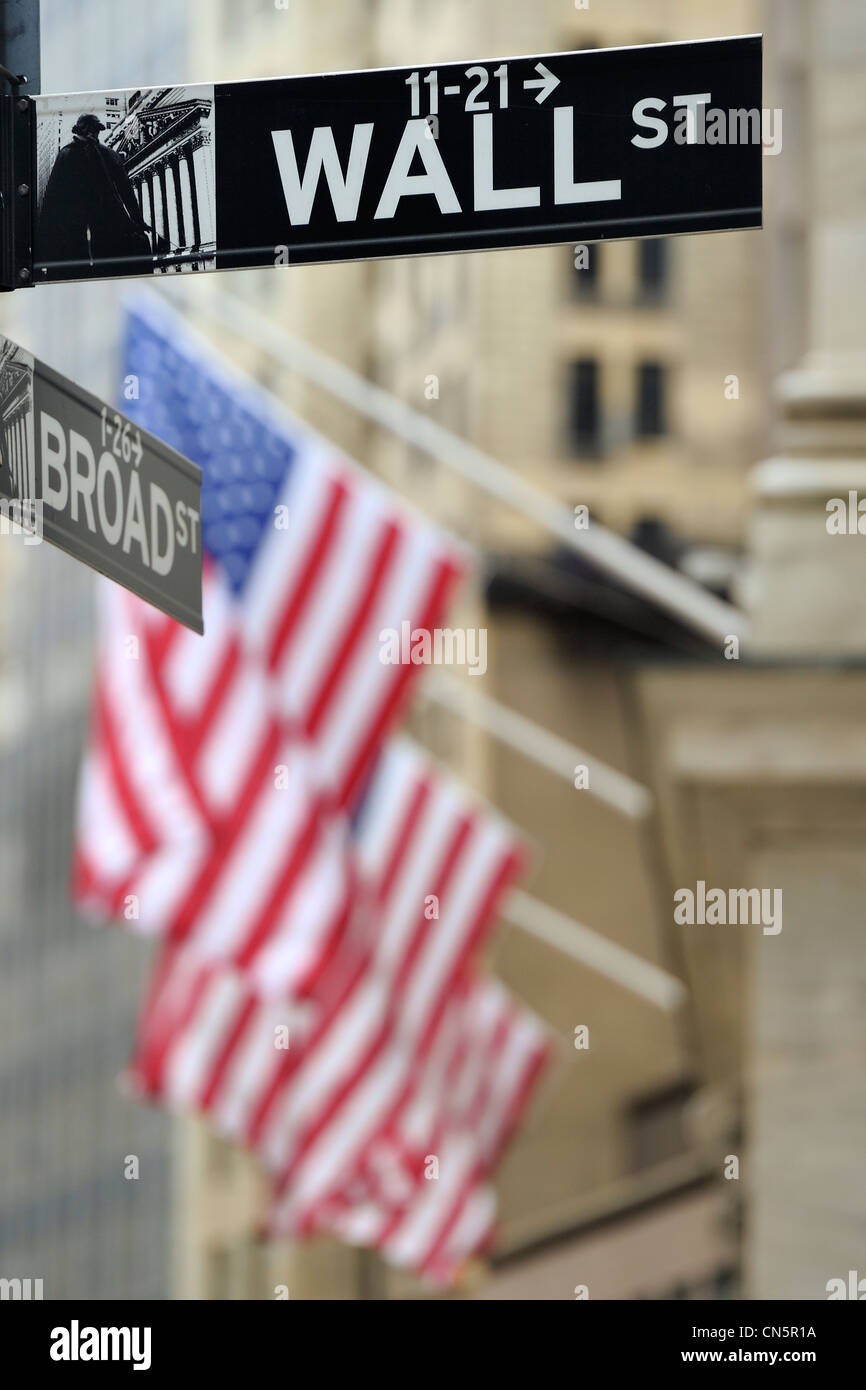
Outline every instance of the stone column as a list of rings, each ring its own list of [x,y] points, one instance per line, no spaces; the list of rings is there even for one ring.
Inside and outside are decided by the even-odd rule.
[[[6,438],[11,470],[16,494],[20,493],[20,481],[19,438],[17,421],[13,419],[6,427]]]
[[[832,709],[831,698],[860,673],[829,672],[828,685],[791,723],[790,738],[800,760],[808,755],[823,801],[807,832],[797,835],[777,824],[761,853],[766,881],[785,888],[785,926],[778,938],[758,939],[746,1034],[748,1173],[744,1295],[755,1299],[827,1298],[826,1282],[866,1268],[862,1225],[866,1127],[863,922],[866,858],[857,824],[866,793],[866,702],[852,701],[847,714]],[[780,413],[774,455],[755,469],[748,594],[753,624],[752,655],[837,663],[866,661],[866,125],[862,97],[866,81],[866,13],[861,0],[829,0],[800,9],[785,2],[773,16],[779,25],[801,18],[801,121],[785,110],[788,133],[776,177],[798,185],[806,225],[804,353],[797,364],[783,373],[774,389]],[[778,778],[788,778],[789,818],[798,814],[788,768],[792,754],[778,764]],[[791,693],[806,680],[801,669],[788,674]],[[819,789],[815,785],[803,805],[816,812]],[[772,728],[783,718],[784,698]]]
[[[156,180],[154,172],[152,170],[148,176],[148,183],[150,202],[152,214],[152,223],[155,237],[162,235],[162,228],[159,210],[157,205],[156,188]]]
[[[192,238],[194,246],[201,246],[201,233],[198,197],[195,174],[194,151],[188,146],[185,153],[189,181],[192,222]]]
[[[176,176],[180,193],[183,221],[185,232],[184,246],[188,250],[194,246],[195,240],[192,213],[192,205],[190,187],[190,168],[185,148],[179,152],[176,167]]]
[[[170,211],[170,204],[168,199],[167,190],[166,170],[164,164],[158,168],[157,177],[159,186],[163,216],[163,234],[171,243],[174,239],[174,231],[171,220]]]
[[[19,464],[19,481],[22,495],[26,496],[29,490],[28,464],[24,421],[20,413],[16,421],[17,435],[17,449]]]
[[[16,423],[17,429],[17,447],[20,491],[23,498],[31,498],[35,490],[35,479],[30,478],[30,465],[33,461],[28,459],[27,450],[26,427],[24,415],[19,413]]]
[[[866,14],[859,0],[833,0],[802,10],[806,97],[799,122],[791,109],[785,110],[786,136],[777,178],[795,182],[807,219],[807,346],[801,362],[778,380],[775,392],[781,415],[774,455],[754,471],[755,508],[750,541],[751,561],[748,598],[753,618],[753,649],[757,654],[866,656],[866,382],[866,122],[858,93],[866,79]],[[837,498],[848,504],[851,493],[864,501],[863,534],[829,534],[827,504]],[[779,22],[788,23],[798,7],[783,2]],[[781,292],[796,295],[799,286],[789,283]]]
[[[173,155],[169,165],[173,186],[175,214],[177,222],[178,231],[177,244],[183,250],[186,246],[186,232],[184,222],[183,198],[180,171],[180,159],[179,155]]]
[[[143,219],[149,226],[153,226],[153,221],[152,208],[150,200],[150,190],[147,178],[143,176],[139,185],[141,210]]]

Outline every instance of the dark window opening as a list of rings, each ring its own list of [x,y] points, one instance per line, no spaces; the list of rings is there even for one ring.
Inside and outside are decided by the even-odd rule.
[[[600,447],[599,366],[595,359],[580,359],[572,364],[569,388],[569,403],[568,420],[569,438],[572,450],[577,453],[597,454]]]
[[[669,244],[665,238],[650,238],[638,242],[638,258],[639,292],[641,298],[647,301],[656,302],[663,298],[667,291],[669,275]]]
[[[687,1152],[690,1147],[687,1120],[687,1106],[695,1092],[691,1082],[683,1081],[648,1096],[642,1097],[631,1104],[627,1113],[628,1135],[630,1146],[631,1171],[635,1172],[652,1167]]]
[[[661,364],[654,362],[644,362],[638,366],[638,377],[635,433],[638,438],[647,438],[656,437],[667,433],[666,370]]]

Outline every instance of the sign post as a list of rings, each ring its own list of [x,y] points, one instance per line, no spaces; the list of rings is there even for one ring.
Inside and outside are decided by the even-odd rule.
[[[197,466],[6,338],[0,336],[0,523],[48,540],[201,634],[202,630],[201,473]]]
[[[759,227],[762,219],[762,43],[759,35],[735,38],[223,84],[38,97],[33,104],[34,187],[33,282],[349,260]]]

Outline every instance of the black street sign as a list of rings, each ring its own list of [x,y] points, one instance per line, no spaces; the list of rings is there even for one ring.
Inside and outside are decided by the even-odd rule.
[[[198,467],[6,338],[0,339],[0,531],[20,530],[48,540],[199,633],[203,632],[200,515],[201,473]]]
[[[762,219],[762,37],[747,37],[189,87],[168,87],[36,98],[32,117],[34,254],[18,282],[73,279],[347,260],[759,227]]]

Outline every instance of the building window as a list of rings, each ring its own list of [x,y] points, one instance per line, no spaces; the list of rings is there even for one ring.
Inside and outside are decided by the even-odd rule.
[[[657,302],[665,296],[668,285],[669,257],[669,244],[666,238],[650,238],[638,241],[638,261],[639,295],[642,300],[649,302]]]
[[[694,1087],[689,1081],[683,1081],[633,1102],[627,1113],[627,1124],[630,1147],[631,1171],[636,1172],[646,1169],[688,1152],[689,1144],[687,1117],[687,1107],[694,1094]]]
[[[575,453],[598,453],[600,449],[599,365],[596,359],[579,359],[572,364],[569,387],[569,408],[568,421],[570,446]]]
[[[651,438],[667,433],[666,389],[667,383],[666,370],[663,365],[656,362],[642,362],[638,367],[637,399],[636,410],[635,433],[638,438]]]

